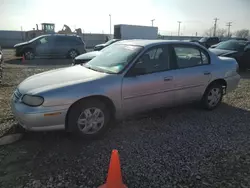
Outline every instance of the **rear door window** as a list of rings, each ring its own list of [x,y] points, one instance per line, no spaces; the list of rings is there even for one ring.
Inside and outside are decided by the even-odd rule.
[[[178,68],[187,68],[196,66],[205,65],[210,63],[209,59],[209,55],[201,49],[197,47],[193,46],[185,45],[174,45],[171,47],[173,47],[176,58],[176,63]]]

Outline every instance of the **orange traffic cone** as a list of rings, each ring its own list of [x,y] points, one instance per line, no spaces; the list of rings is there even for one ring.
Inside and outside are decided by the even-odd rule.
[[[119,157],[118,151],[113,149],[110,162],[109,167],[107,179],[105,184],[98,187],[99,188],[127,188],[127,186],[123,184],[121,170],[120,162]]]
[[[25,60],[25,56],[23,54],[21,61],[24,62]]]

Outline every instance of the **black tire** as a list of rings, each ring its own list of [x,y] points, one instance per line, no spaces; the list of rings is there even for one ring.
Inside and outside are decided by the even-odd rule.
[[[35,58],[35,54],[33,50],[31,49],[26,49],[23,54],[26,60],[31,60]]]
[[[208,110],[212,110],[218,107],[221,103],[223,96],[223,87],[222,85],[218,83],[215,83],[209,86],[208,87],[205,92],[202,98],[201,103],[203,107],[204,108]],[[217,101],[216,99],[213,103],[213,101],[209,99],[213,94],[210,92],[216,92],[214,91],[218,91],[219,95],[217,97]]]
[[[88,99],[84,100],[81,100],[72,106],[70,109],[67,120],[67,127],[68,131],[72,132],[81,137],[85,139],[95,139],[100,137],[104,135],[110,124],[111,117],[111,113],[108,109],[106,104],[99,100],[92,99],[86,100]],[[91,108],[95,108],[99,109],[103,112],[104,118],[104,123],[100,129],[96,132],[91,134],[87,134],[83,131],[80,130],[80,124],[78,127],[78,119],[83,113],[86,109],[90,109]]]
[[[67,58],[72,59],[73,59],[79,55],[79,52],[76,50],[73,49],[69,51],[67,55]]]

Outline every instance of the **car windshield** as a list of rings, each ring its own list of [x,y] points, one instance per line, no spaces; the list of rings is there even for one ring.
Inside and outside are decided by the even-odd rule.
[[[230,50],[234,50],[238,51],[243,50],[246,44],[246,42],[242,41],[226,41],[222,43],[217,44],[219,45],[215,47],[217,48],[216,49]]]
[[[206,37],[204,37],[200,39],[199,42],[206,42],[208,38]]]
[[[112,39],[108,41],[104,44],[106,45],[109,45],[115,42],[116,41],[118,41],[116,39]]]
[[[130,45],[122,44],[114,44],[103,50],[101,54],[94,58],[84,65],[88,68],[98,71],[103,72],[116,74],[122,71],[135,56],[141,51],[143,47],[141,46]]]

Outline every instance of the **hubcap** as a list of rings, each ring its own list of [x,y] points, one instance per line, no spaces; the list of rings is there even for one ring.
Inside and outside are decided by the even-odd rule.
[[[218,88],[214,88],[211,90],[210,91],[208,95],[208,102],[209,106],[213,107],[217,105],[219,102],[222,94],[220,89]]]
[[[78,119],[77,123],[79,130],[83,132],[85,134],[92,134],[96,133],[103,127],[105,118],[104,119],[104,114],[102,110],[97,108],[87,108],[89,109],[85,109],[80,115]]]
[[[78,54],[74,51],[71,51],[70,54],[71,58],[75,58],[77,55]]]
[[[34,54],[33,53],[28,51],[28,52],[25,53],[26,60],[27,59],[33,59],[34,58]]]

